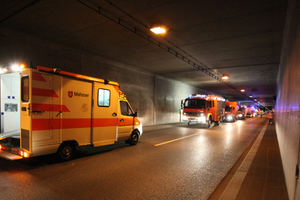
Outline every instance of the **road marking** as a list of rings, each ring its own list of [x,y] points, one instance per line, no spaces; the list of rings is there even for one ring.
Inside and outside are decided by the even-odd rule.
[[[244,180],[247,174],[258,149],[260,145],[262,139],[266,131],[268,125],[268,121],[263,127],[261,131],[255,141],[250,150],[246,156],[236,172],[235,173],[228,185],[219,199],[220,200],[235,200],[241,187]]]
[[[191,135],[190,135],[179,138],[172,140],[161,143],[154,145],[155,146],[159,146],[174,142],[180,140],[194,136],[199,134],[200,133],[196,133]]]

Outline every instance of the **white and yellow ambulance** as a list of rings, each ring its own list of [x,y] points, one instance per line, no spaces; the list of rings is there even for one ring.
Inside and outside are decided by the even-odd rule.
[[[15,147],[11,145],[7,145],[1,141],[11,141],[5,132],[1,133],[0,137],[0,156],[11,160],[56,153],[64,160],[68,160],[72,158],[76,150],[76,146],[80,146],[89,145],[95,147],[113,144],[118,141],[125,141],[132,145],[137,144],[142,134],[142,124],[137,117],[137,112],[133,111],[125,96],[119,89],[119,84],[115,82],[82,75],[39,66],[33,68],[25,68],[19,74],[20,86],[19,101],[17,111],[21,117],[2,123],[1,130],[10,123],[16,124],[14,134],[19,131],[19,147]],[[1,120],[10,114],[1,109]],[[1,90],[6,91],[5,86],[10,84],[1,83]],[[6,100],[4,98],[1,103],[4,105]],[[6,81],[1,76],[1,82]]]

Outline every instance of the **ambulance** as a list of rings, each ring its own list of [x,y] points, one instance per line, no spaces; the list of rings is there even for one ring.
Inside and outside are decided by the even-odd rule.
[[[88,145],[94,147],[114,144],[118,141],[125,141],[131,145],[137,144],[143,132],[142,128],[142,124],[137,117],[137,112],[132,109],[124,94],[119,88],[119,84],[115,82],[63,71],[62,70],[37,66],[22,69],[19,73],[1,75],[1,122],[0,149],[0,157],[13,160],[56,153],[63,160],[69,160],[74,156],[77,146],[84,146]],[[11,83],[19,79],[19,85],[16,83]],[[15,97],[8,91],[14,91]],[[12,87],[16,85],[14,89],[6,87]],[[16,117],[10,117],[12,113]],[[14,98],[14,103],[10,102]]]
[[[189,97],[182,101],[182,106],[183,110],[182,117],[182,121],[186,122],[188,125],[195,124],[202,124],[209,128],[211,127],[213,121],[215,125],[219,125],[221,120],[223,119],[225,111],[225,100],[223,97],[214,95],[196,94],[191,94],[193,95],[189,95]]]
[[[238,111],[239,107],[238,102],[226,102],[225,113],[223,120],[223,121],[234,122],[238,119]]]

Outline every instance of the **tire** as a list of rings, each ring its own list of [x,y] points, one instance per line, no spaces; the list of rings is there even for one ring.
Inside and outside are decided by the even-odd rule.
[[[58,149],[58,152],[57,153],[59,157],[62,161],[67,161],[71,160],[74,156],[76,151],[76,147],[75,147],[74,143],[69,142],[65,142],[63,143],[62,143]]]
[[[210,117],[207,123],[207,128],[210,128],[211,124],[211,119]]]
[[[139,139],[139,135],[138,131],[134,130],[130,136],[129,139],[129,144],[132,145],[136,145],[138,143]]]
[[[220,119],[219,117],[218,121],[215,122],[215,126],[219,126],[220,124]]]

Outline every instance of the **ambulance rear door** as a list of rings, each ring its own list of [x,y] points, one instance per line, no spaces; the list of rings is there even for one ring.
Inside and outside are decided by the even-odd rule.
[[[27,69],[21,72],[21,136],[20,147],[30,153],[34,156],[47,154],[56,152],[58,146],[60,141],[60,122],[58,114],[60,111],[60,81],[59,77],[55,77],[55,75],[44,73],[31,69]],[[58,80],[54,79],[58,78]]]

